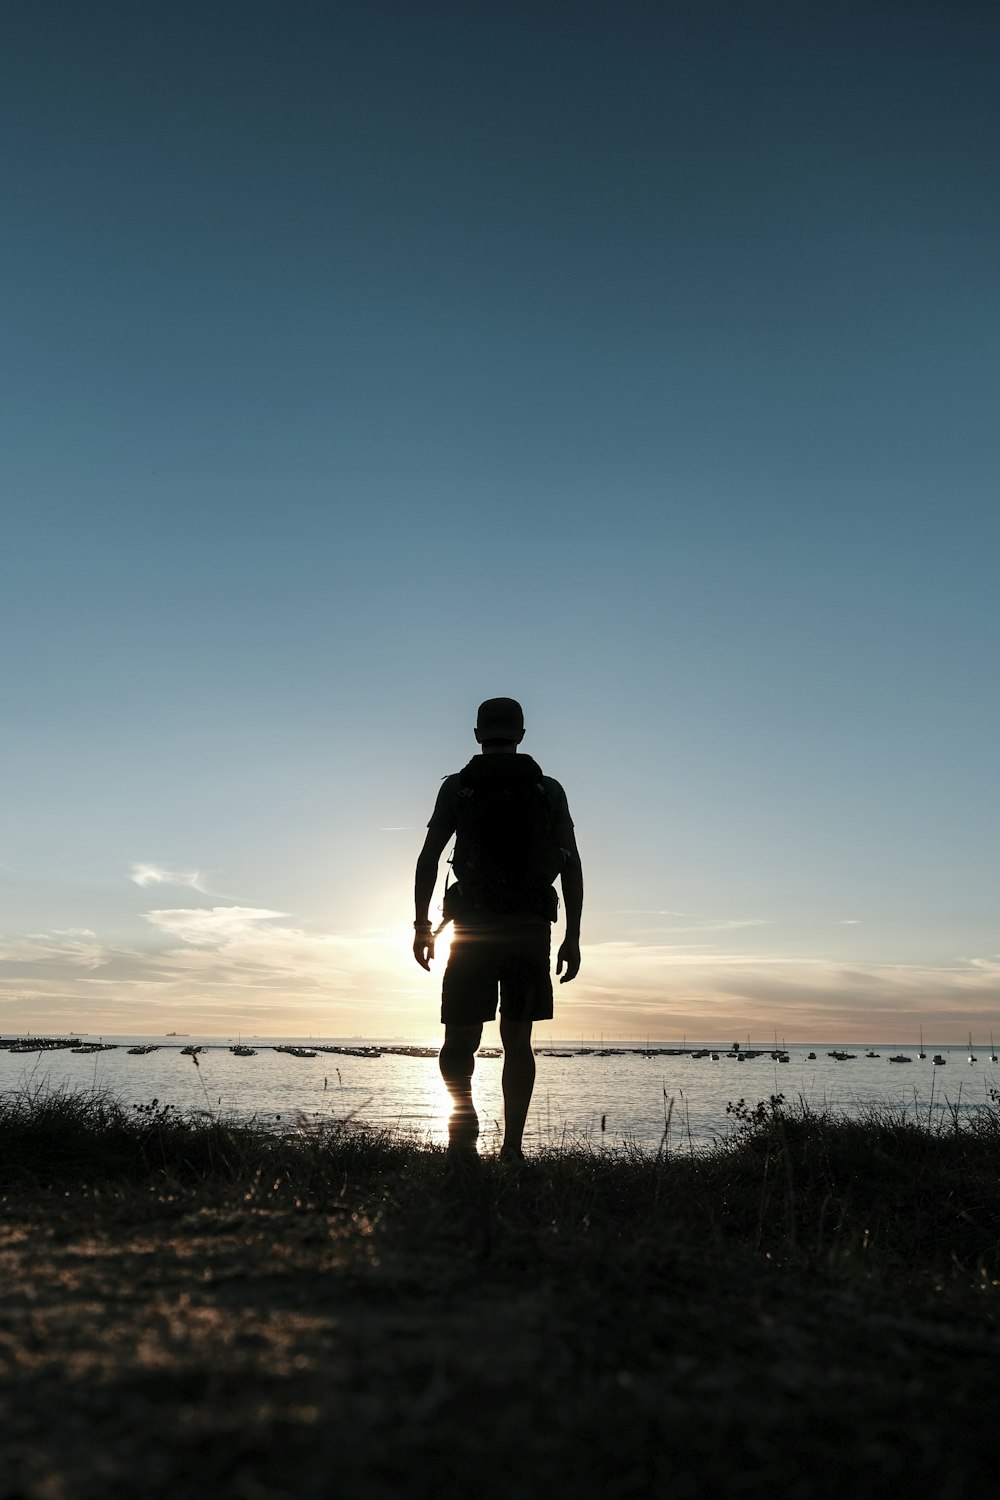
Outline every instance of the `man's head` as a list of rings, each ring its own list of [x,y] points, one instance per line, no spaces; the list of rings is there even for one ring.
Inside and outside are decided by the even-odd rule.
[[[522,709],[518,702],[510,698],[495,698],[484,701],[479,707],[475,731],[475,738],[485,751],[502,750],[513,752],[524,737],[524,722]]]

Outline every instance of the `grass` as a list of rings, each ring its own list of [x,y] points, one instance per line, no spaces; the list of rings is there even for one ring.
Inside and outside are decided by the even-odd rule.
[[[292,1126],[283,1132],[257,1121],[238,1121],[208,1112],[188,1116],[154,1098],[149,1104],[127,1106],[109,1091],[82,1092],[37,1090],[0,1096],[1,1185],[39,1189],[94,1187],[120,1196],[136,1185],[146,1184],[224,1192],[279,1177],[286,1190],[327,1188],[363,1163],[377,1172],[400,1165],[410,1149],[388,1131],[356,1127],[348,1120],[336,1122],[319,1132]]]
[[[905,1483],[931,1496],[960,1496],[992,1475],[1000,1239],[1000,1119],[994,1098],[977,1111],[926,1123],[877,1107],[856,1121],[772,1100],[732,1105],[729,1137],[706,1154],[576,1148],[548,1151],[514,1172],[489,1159],[468,1173],[450,1169],[442,1152],[344,1121],[318,1132],[182,1117],[157,1101],[131,1110],[110,1096],[36,1095],[0,1099],[3,1421],[0,1496],[76,1500],[135,1491],[162,1496],[411,1496],[612,1495],[873,1495]]]

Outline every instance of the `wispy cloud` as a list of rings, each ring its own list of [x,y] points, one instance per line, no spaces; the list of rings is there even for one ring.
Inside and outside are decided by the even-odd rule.
[[[612,1031],[654,1029],[657,1035],[720,1037],[739,1035],[769,1036],[774,1028],[790,1039],[904,1039],[922,1018],[932,1016],[946,1027],[982,1026],[995,1012],[1000,984],[1000,962],[965,958],[947,966],[865,963],[848,964],[824,958],[810,959],[780,953],[709,953],[649,944],[609,942],[585,946],[579,993],[571,998],[574,1008],[587,1027]]]
[[[145,920],[165,933],[186,943],[198,946],[222,947],[242,939],[258,940],[266,930],[260,926],[288,915],[278,911],[237,906],[217,906],[210,908],[188,908],[152,910],[144,914]]]
[[[433,1034],[445,948],[441,947],[431,975],[420,972],[413,961],[408,925],[338,934],[305,925],[281,910],[217,902],[211,905],[158,908],[144,912],[147,937],[130,947],[106,943],[85,927],[22,935],[0,942],[0,1026],[7,1030],[54,1024],[59,1015],[69,1024],[114,1031],[182,1028],[223,1033],[238,1026],[265,1034]],[[751,936],[724,952],[724,932],[716,945],[676,941],[665,931],[649,938],[585,943],[580,977],[556,995],[555,1034],[621,1034],[713,1038],[782,1036],[790,1040],[906,1040],[921,1021],[943,1040],[984,1033],[995,1020],[1000,989],[1000,958],[969,956],[941,966],[844,961],[784,953],[776,943],[759,953]]]
[[[740,919],[720,918],[707,918],[701,921],[695,921],[684,925],[673,927],[672,931],[685,933],[698,932],[711,932],[734,931],[775,925],[773,919],[755,918]]]
[[[672,909],[644,908],[626,908],[591,911],[590,916],[641,916],[668,919],[663,925],[677,931],[720,931],[762,926],[774,925],[774,918],[732,918],[720,916],[704,915]],[[674,925],[683,920],[683,926]]]
[[[165,987],[220,997],[226,994],[244,999],[255,992],[270,996],[274,1004],[322,998],[328,1005],[335,998],[365,1005],[377,1004],[380,1021],[387,996],[420,996],[422,978],[412,959],[412,932],[410,928],[374,929],[348,935],[311,930],[295,924],[285,912],[238,906],[152,910],[144,917],[170,944],[151,956],[146,971]]]
[[[92,930],[81,928],[69,928],[41,934],[25,934],[8,941],[0,940],[0,964],[17,966],[28,964],[35,965],[50,962],[85,969],[96,969],[108,963],[112,951],[103,945]]]
[[[221,904],[210,907],[161,909],[145,912],[150,938],[133,946],[104,947],[79,935],[40,934],[0,943],[0,1031],[61,1025],[120,1032],[162,1030],[182,1025],[185,1030],[222,1033],[239,1028],[263,1033],[412,1035],[434,1029],[439,979],[420,973],[411,957],[412,929],[408,926],[341,934],[307,929],[277,910]]]
[[[665,938],[682,935],[733,932],[776,925],[774,919],[764,918],[735,918],[706,916],[702,917],[675,911],[633,909],[628,911],[621,910],[607,913],[598,912],[591,914],[597,916],[639,916],[660,918],[657,922],[638,924],[628,924],[624,929],[632,940],[644,934],[662,933]]]
[[[146,863],[133,863],[130,874],[130,880],[143,889],[159,885],[190,888],[202,894],[208,894],[205,886],[203,873],[197,869],[185,871],[171,870],[157,865]]]
[[[591,913],[594,915],[607,916],[627,915],[673,917],[678,918],[684,916],[684,912],[666,909],[645,909],[629,908],[627,909],[617,909],[597,910]]]

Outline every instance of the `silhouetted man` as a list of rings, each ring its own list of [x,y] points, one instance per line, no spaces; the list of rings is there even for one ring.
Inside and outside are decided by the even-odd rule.
[[[499,993],[505,1127],[501,1160],[522,1159],[522,1138],[536,1074],[531,1035],[533,1022],[552,1018],[551,925],[559,910],[553,880],[561,878],[567,930],[558,951],[556,970],[565,984],[579,973],[583,875],[565,791],[527,755],[515,753],[525,734],[521,705],[509,698],[495,698],[480,705],[474,734],[482,749],[461,772],[447,777],[442,784],[416,866],[414,957],[426,971],[434,954],[434,934],[427,914],[436,883],[440,857],[452,835],[457,835],[452,867],[458,882],[445,893],[445,917],[455,919],[454,935],[443,980],[441,1018],[446,1028],[439,1067],[454,1104],[448,1126],[451,1155],[474,1157],[480,1125],[472,1099],[472,1074],[484,1023],[496,1018]]]

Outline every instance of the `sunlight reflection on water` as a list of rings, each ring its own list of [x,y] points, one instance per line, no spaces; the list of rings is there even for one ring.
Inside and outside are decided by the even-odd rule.
[[[539,1045],[538,1074],[526,1135],[527,1147],[579,1144],[617,1148],[628,1142],[655,1151],[663,1139],[668,1116],[670,1150],[701,1148],[728,1134],[727,1102],[744,1098],[750,1105],[780,1092],[791,1104],[800,1099],[815,1111],[827,1107],[853,1114],[869,1103],[889,1103],[921,1118],[937,1118],[950,1107],[968,1108],[990,1103],[989,1090],[1000,1086],[1000,1072],[986,1053],[970,1066],[966,1048],[940,1048],[949,1065],[935,1069],[929,1057],[904,1065],[887,1062],[895,1047],[878,1048],[882,1056],[869,1059],[861,1047],[853,1060],[838,1062],[827,1056],[831,1046],[792,1047],[784,1065],[765,1055],[741,1062],[729,1057],[645,1056],[627,1050],[613,1055],[578,1055],[571,1044],[545,1043]],[[254,1039],[256,1057],[233,1057],[225,1038],[191,1039],[202,1047],[197,1068],[176,1043],[159,1042],[155,1052],[132,1057],[126,1047],[151,1038],[107,1038],[120,1044],[116,1050],[84,1056],[65,1051],[14,1054],[0,1049],[0,1090],[107,1089],[127,1103],[171,1103],[180,1110],[262,1120],[279,1128],[347,1119],[392,1127],[423,1141],[441,1143],[446,1139],[449,1102],[434,1056],[318,1054],[308,1059],[272,1051],[275,1044],[302,1039]],[[474,1085],[484,1149],[495,1148],[502,1127],[501,1058],[478,1057]]]

